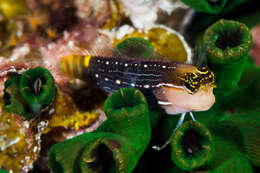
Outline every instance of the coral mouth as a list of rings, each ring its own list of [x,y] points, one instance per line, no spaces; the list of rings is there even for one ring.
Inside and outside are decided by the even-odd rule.
[[[190,121],[188,121],[179,127],[176,131],[172,139],[171,145],[172,149],[172,158],[175,164],[176,164],[183,169],[189,171],[199,168],[206,165],[207,163],[211,158],[213,152],[213,148],[212,137],[209,130],[202,124],[198,122]]]
[[[235,60],[239,57],[244,56],[249,50],[252,46],[252,36],[249,29],[248,29],[246,25],[232,20],[226,20],[222,19],[215,23],[207,29],[204,35],[204,41],[207,54],[208,58],[209,56],[212,62],[215,58],[216,59],[220,61],[224,61],[224,59],[230,59],[230,61]]]
[[[232,48],[238,46],[242,43],[243,35],[243,34],[240,29],[241,28],[236,28],[229,30],[225,28],[224,28],[225,30],[216,34],[218,34],[217,37],[218,37],[215,43],[216,46],[221,49],[224,50],[229,47]]]
[[[115,160],[114,160],[112,151],[104,144],[99,144],[99,146],[97,146],[93,152],[93,157],[97,159],[93,162],[87,163],[90,169],[94,171],[97,171],[108,172],[114,169],[115,169]]]
[[[184,149],[186,157],[194,157],[197,153],[198,155],[199,150],[201,150],[202,144],[201,145],[203,138],[203,136],[202,136],[196,131],[192,129],[189,129],[185,134],[182,139],[181,144]]]

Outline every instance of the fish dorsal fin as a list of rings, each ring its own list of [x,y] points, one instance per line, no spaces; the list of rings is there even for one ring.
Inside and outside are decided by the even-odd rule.
[[[109,57],[120,58],[130,58],[151,59],[162,59],[166,60],[164,57],[155,52],[153,47],[150,42],[142,38],[138,38],[136,37],[132,38],[128,38],[119,43],[115,48],[112,48],[110,38],[107,36],[103,34],[98,34],[97,37],[93,43],[82,52],[86,55],[99,56]]]
[[[104,35],[98,34],[96,39],[90,44],[92,45],[87,46],[85,50],[84,48],[83,54],[88,55],[94,56],[98,56],[111,57],[113,52],[113,48],[112,48],[110,43],[110,39]]]
[[[204,48],[203,44],[199,43],[193,50],[193,58],[192,60],[194,65],[198,67],[205,66],[207,66],[207,62],[206,53],[205,46]]]

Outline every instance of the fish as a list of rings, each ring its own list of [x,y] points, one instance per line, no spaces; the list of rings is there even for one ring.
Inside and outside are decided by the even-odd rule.
[[[129,87],[139,89],[144,95],[150,105],[155,103],[165,110],[167,114],[173,115],[182,113],[179,120],[170,137],[162,147],[156,146],[152,146],[156,150],[161,150],[169,144],[177,128],[182,125],[187,112],[189,112],[193,121],[197,121],[191,113],[195,111],[205,111],[211,108],[215,101],[213,90],[216,87],[214,73],[205,65],[197,65],[176,62],[166,59],[142,43],[129,42],[122,53],[116,49],[108,48],[113,51],[111,55],[104,54],[101,52],[110,52],[97,48],[84,55],[71,55],[63,57],[61,63],[61,67],[62,71],[69,75],[79,78],[83,80],[91,78],[96,82],[97,86],[108,93],[112,93],[121,88]],[[150,53],[145,57],[142,55],[146,55],[146,49]]]
[[[215,103],[215,97],[213,93],[213,89],[215,85],[214,73],[206,66],[196,66],[191,64],[179,63],[164,58],[154,51],[152,58],[146,57],[148,58],[140,57],[134,53],[133,48],[134,46],[140,54],[140,47],[146,49],[146,45],[139,45],[135,43],[132,47],[131,55],[114,50],[113,55],[93,55],[89,54],[85,55],[74,55],[64,56],[61,61],[61,67],[62,71],[71,76],[84,80],[90,77],[96,82],[97,86],[108,93],[112,93],[121,88],[126,87],[136,88],[142,91],[149,103],[149,99],[155,98],[160,106],[169,114],[175,114],[198,111],[206,111]],[[97,48],[95,54],[102,52]]]

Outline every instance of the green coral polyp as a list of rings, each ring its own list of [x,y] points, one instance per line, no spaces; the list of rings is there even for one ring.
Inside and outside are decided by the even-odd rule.
[[[17,73],[10,75],[8,80],[5,83],[4,96],[4,100],[5,104],[4,109],[7,112],[13,113],[21,115],[27,119],[34,118],[35,114],[39,114],[43,109],[51,103],[54,98],[55,94],[55,87],[54,80],[50,72],[46,69],[42,67],[35,67],[37,68],[30,69],[26,71],[21,75]]]
[[[245,24],[231,20],[226,20],[222,19],[209,27],[206,31],[204,35],[204,41],[207,52],[211,59],[216,59],[215,61],[226,63],[227,59],[231,61],[238,59],[242,56],[246,55],[252,46],[252,36],[248,28]]]
[[[213,150],[212,137],[209,131],[205,126],[198,122],[194,122],[190,121],[185,123],[177,129],[172,139],[171,145],[172,149],[172,158],[175,164],[181,168],[190,171],[203,166],[210,160]]]
[[[29,106],[33,113],[37,113],[43,108],[47,106],[51,103],[54,98],[55,94],[55,85],[53,77],[51,73],[46,69],[42,67],[37,67],[28,70],[23,73],[21,77],[19,86],[20,90],[21,93],[24,99],[28,102]]]
[[[142,107],[147,106],[146,100],[144,96],[143,98],[139,90],[134,90],[130,88],[128,89],[121,89],[117,92],[116,92],[105,102],[104,106],[106,113],[107,116],[113,115],[114,112],[116,114],[121,113],[119,114],[124,113],[125,110],[123,109],[141,109],[138,107]],[[118,118],[117,116],[116,118]]]
[[[0,173],[8,173],[8,171],[1,169],[0,168]]]
[[[20,100],[21,96],[19,92],[19,88],[18,86],[20,75],[18,74],[14,74],[12,75],[11,75],[9,80],[6,81],[4,85],[5,85],[4,94],[4,100],[5,104],[4,109],[6,112],[14,113],[22,115],[25,113],[25,109],[22,102]]]
[[[122,88],[119,90],[112,94],[105,102],[104,107],[104,111],[108,119],[100,125],[98,129],[91,133],[86,133],[55,145],[49,150],[49,164],[51,169],[56,172],[60,170],[70,173],[83,172],[91,173],[98,172],[113,172],[128,173],[132,172],[148,144],[151,136],[151,130],[148,112],[148,106],[145,98],[141,92],[133,88]]]
[[[149,41],[142,38],[136,37],[130,37],[132,38],[127,38],[119,43],[118,45],[117,43],[116,50],[117,50],[121,53],[129,56],[135,58],[154,58],[154,49],[152,45]],[[117,53],[115,52],[114,52],[115,54]],[[135,56],[139,55],[138,56],[138,57]]]
[[[227,2],[227,0],[182,0],[182,2],[189,6],[197,11],[202,12],[210,13],[215,14],[217,14],[221,12],[225,6],[225,5]]]
[[[248,56],[249,51],[252,46],[252,36],[247,26],[242,23],[231,20],[224,20],[222,19],[210,26],[205,32],[203,39],[204,45],[205,47],[210,69],[213,71],[216,77],[217,88],[216,89],[216,93],[227,93],[233,89],[236,88],[241,76],[247,62]]]

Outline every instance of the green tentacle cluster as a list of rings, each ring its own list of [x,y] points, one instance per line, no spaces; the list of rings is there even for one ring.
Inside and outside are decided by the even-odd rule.
[[[70,173],[83,172],[114,172],[127,173],[132,172],[148,144],[150,140],[151,133],[151,129],[148,114],[148,106],[145,98],[140,91],[132,88],[122,88],[109,97],[105,102],[104,109],[107,119],[98,129],[91,133],[86,133],[69,140],[60,143],[53,146],[49,152],[49,164],[51,169],[55,172],[66,172]]]
[[[5,82],[4,96],[5,104],[5,108],[4,106],[5,111],[22,115],[27,119],[30,119],[37,115],[52,102],[55,96],[55,85],[53,77],[50,72],[46,69],[42,67],[37,67],[28,70],[21,74],[11,74],[10,79]]]

